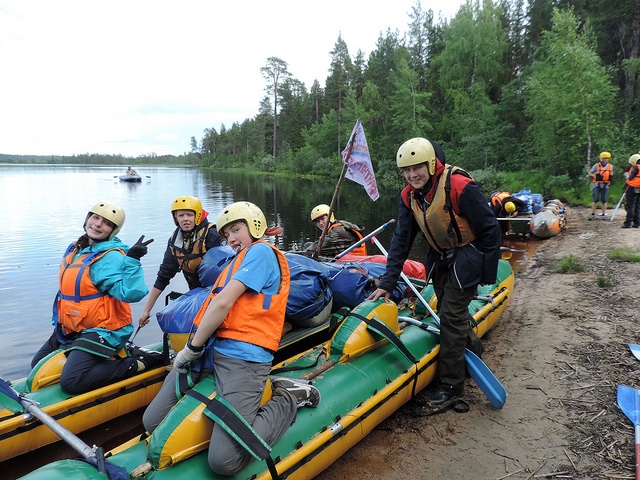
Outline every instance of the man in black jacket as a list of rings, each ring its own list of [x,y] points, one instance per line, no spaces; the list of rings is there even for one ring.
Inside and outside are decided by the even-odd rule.
[[[415,236],[421,231],[428,242],[425,258],[427,278],[432,280],[437,298],[437,309],[441,324],[438,382],[437,388],[427,396],[427,401],[435,406],[442,405],[463,394],[465,374],[465,348],[482,355],[483,345],[471,327],[468,307],[480,284],[493,284],[496,280],[500,251],[501,231],[495,215],[478,186],[468,174],[459,168],[446,164],[444,152],[438,144],[423,138],[413,138],[404,143],[397,152],[397,164],[409,184],[401,191],[397,223],[392,240],[385,273],[381,279],[379,287],[369,298],[374,300],[382,296],[388,299],[396,284],[404,262],[408,258]]]

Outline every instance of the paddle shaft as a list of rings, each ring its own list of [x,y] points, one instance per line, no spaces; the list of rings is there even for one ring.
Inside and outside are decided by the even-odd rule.
[[[70,431],[64,427],[29,400],[23,399],[21,402],[26,412],[34,416],[55,433],[70,446],[86,459],[96,456],[96,447],[93,448],[89,446],[76,436]]]
[[[623,192],[622,193],[621,197],[614,210],[611,216],[610,221],[613,221],[616,213],[619,208],[621,205],[625,196],[628,186],[625,186],[625,188]]]
[[[417,297],[425,307],[434,319],[439,326],[440,324],[440,320],[438,316],[428,303],[423,297],[407,276],[401,270],[400,275],[403,280],[417,296]],[[374,243],[380,250],[385,257],[388,257],[388,253],[382,244],[374,237],[371,238]]]
[[[361,239],[333,258],[334,261],[339,259],[346,255],[362,244],[368,241],[376,235],[386,229],[391,224],[395,223],[395,219],[391,219],[379,227],[372,232]]]

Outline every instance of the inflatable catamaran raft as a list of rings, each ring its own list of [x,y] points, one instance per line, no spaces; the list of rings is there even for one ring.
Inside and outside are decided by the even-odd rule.
[[[364,301],[346,314],[330,340],[274,366],[273,375],[309,380],[320,390],[322,400],[317,408],[300,409],[296,419],[282,438],[272,447],[258,448],[255,439],[248,438],[246,443],[256,459],[233,477],[216,476],[208,467],[206,450],[214,422],[210,420],[217,404],[214,381],[208,377],[193,388],[201,395],[185,395],[151,436],[136,438],[107,453],[106,463],[111,474],[149,479],[267,479],[271,478],[308,479],[323,471],[347,450],[365,437],[372,429],[413,398],[435,378],[439,348],[436,318],[428,313],[436,304],[430,284],[420,292],[423,301],[398,308],[394,302]],[[508,262],[500,260],[496,285],[479,287],[478,294],[469,307],[476,333],[481,337],[494,325],[507,306],[513,293],[513,272]],[[22,478],[31,480],[107,479],[107,473],[101,473],[90,463],[80,460],[61,460],[42,467]],[[485,366],[480,359],[475,360],[467,355],[467,367]],[[195,398],[210,398],[209,407]],[[231,428],[222,421],[215,428]],[[269,384],[264,395],[271,394]],[[243,439],[247,433],[237,432]],[[480,387],[478,377],[472,375]],[[504,403],[503,395],[498,406]]]

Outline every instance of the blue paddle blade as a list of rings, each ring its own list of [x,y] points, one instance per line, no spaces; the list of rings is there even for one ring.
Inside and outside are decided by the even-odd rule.
[[[640,345],[636,344],[629,344],[629,347],[633,355],[639,360],[640,360]]]
[[[0,406],[14,413],[20,413],[25,411],[20,401],[20,399],[17,393],[6,380],[0,378]]]
[[[617,401],[620,408],[627,417],[634,425],[638,425],[640,422],[640,391],[631,387],[620,385],[617,386]]]
[[[492,406],[499,409],[503,407],[506,401],[506,390],[500,382],[481,359],[471,351],[467,349],[465,353],[465,358],[469,374],[490,402]]]

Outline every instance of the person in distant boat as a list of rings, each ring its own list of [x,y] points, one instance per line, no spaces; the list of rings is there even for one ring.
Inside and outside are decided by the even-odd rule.
[[[131,355],[121,358],[116,352],[124,347],[133,330],[130,303],[138,302],[148,293],[140,260],[147,252],[147,245],[154,240],[144,241],[144,235],[130,248],[116,236],[124,224],[125,212],[120,206],[109,202],[99,202],[90,209],[82,226],[86,232],[68,247],[63,257],[59,275],[59,289],[54,304],[52,322],[54,326],[54,332],[32,359],[31,366],[35,367],[44,357],[60,348],[65,349],[66,360],[60,378],[60,387],[67,393],[83,393],[129,377],[162,363],[162,354],[148,350],[134,349]]]
[[[345,220],[340,220],[336,221],[332,211],[329,218],[330,209],[329,205],[321,204],[313,208],[310,215],[310,221],[322,232],[329,221],[326,235],[320,247],[319,256],[326,257],[333,257],[339,254],[351,246],[359,240],[363,238],[360,227],[352,223]],[[304,251],[305,255],[312,256],[318,251],[319,240],[305,244]],[[366,246],[364,243],[350,252],[352,254],[366,256],[367,254]]]
[[[484,349],[481,342],[471,328],[472,317],[467,308],[477,292],[478,284],[495,284],[500,253],[501,232],[495,215],[478,186],[466,172],[457,167],[446,164],[445,155],[440,145],[424,138],[412,138],[401,145],[397,152],[396,161],[408,184],[400,193],[398,219],[391,243],[385,272],[378,287],[368,299],[375,300],[381,297],[388,299],[395,287],[404,262],[408,257],[417,234],[422,232],[427,241],[425,260],[427,280],[432,279],[437,301],[437,310],[441,321],[440,348],[436,389],[426,396],[427,402],[434,406],[444,405],[463,394],[465,375],[465,348],[480,356]]]
[[[629,159],[629,168],[624,174],[626,182],[625,198],[626,218],[621,228],[640,228],[640,154],[634,154]]]
[[[515,217],[527,208],[526,202],[512,195],[508,192],[494,192],[490,198],[490,203],[496,217],[503,218]],[[501,221],[500,225],[503,234],[509,232],[511,226],[509,221]]]
[[[610,163],[611,153],[604,151],[600,153],[600,161],[592,166],[588,174],[592,179],[592,209],[591,214],[588,220],[592,220],[596,218],[596,212],[599,201],[602,203],[602,212],[600,216],[604,219],[606,216],[607,203],[609,194],[609,189],[613,172],[613,168]]]
[[[126,172],[126,175],[135,176],[137,176],[138,175],[136,171],[130,166],[129,166]]]
[[[176,228],[169,240],[162,262],[158,269],[157,276],[139,320],[139,325],[144,326],[149,322],[152,308],[163,291],[178,272],[182,271],[189,289],[206,286],[201,284],[198,272],[202,259],[207,251],[224,244],[223,238],[219,235],[215,225],[211,224],[207,218],[208,212],[203,209],[201,201],[197,197],[191,196],[181,196],[174,199],[171,205],[171,212]]]
[[[273,353],[277,350],[282,332],[290,283],[290,273],[286,257],[277,248],[263,240],[263,235],[274,235],[274,229],[267,229],[266,219],[261,209],[252,203],[241,201],[229,205],[220,212],[217,223],[220,232],[236,252],[236,256],[217,279],[209,296],[194,319],[197,329],[194,336],[175,357],[172,370],[166,378],[160,391],[144,412],[143,423],[148,432],[153,432],[177,401],[176,385],[183,384],[175,378],[192,370],[192,376],[214,374],[218,395],[224,398],[267,444],[272,445],[279,440],[296,417],[297,408],[304,406],[316,407],[320,401],[320,392],[310,384],[283,378],[272,377],[273,395],[264,405],[260,405],[271,370]],[[208,452],[209,467],[218,474],[233,475],[252,460],[253,456],[217,424],[213,430]],[[238,422],[233,413],[225,415]]]

